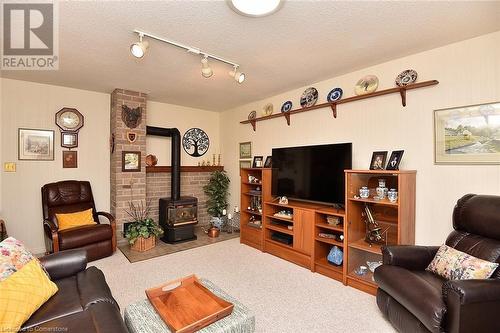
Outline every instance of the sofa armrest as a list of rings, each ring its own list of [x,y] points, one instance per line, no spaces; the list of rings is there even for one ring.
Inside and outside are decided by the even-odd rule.
[[[427,267],[434,257],[439,247],[437,246],[426,246],[404,245],[398,245],[394,246],[382,246],[383,264],[388,265],[399,266],[411,270],[423,270]]]
[[[86,250],[82,249],[72,249],[59,252],[52,254],[39,258],[41,263],[47,271],[51,278],[51,280],[57,280],[74,275],[81,271],[85,270],[87,265],[87,254]]]
[[[448,332],[500,332],[500,322],[498,319],[498,313],[500,313],[500,280],[496,279],[488,279],[484,280],[451,280],[444,283],[442,288],[443,298],[447,308],[447,322],[446,326]]]
[[[116,222],[115,218],[112,214],[105,212],[101,212],[97,212],[98,217],[99,216],[103,216],[108,219],[112,230],[112,251],[115,252],[117,244],[116,243]]]

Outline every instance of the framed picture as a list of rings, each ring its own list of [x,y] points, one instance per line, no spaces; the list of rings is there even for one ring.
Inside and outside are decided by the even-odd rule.
[[[250,160],[241,160],[239,161],[240,169],[245,168],[251,168],[252,166],[252,161]]]
[[[255,156],[253,159],[252,168],[259,168],[263,167],[263,156]]]
[[[252,156],[251,146],[251,142],[244,142],[239,144],[239,157],[240,159],[251,158]]]
[[[74,148],[78,147],[78,133],[76,132],[61,132],[61,147],[68,148]]]
[[[382,170],[384,169],[388,151],[379,151],[377,152],[373,152],[371,161],[370,166],[370,170]]]
[[[78,167],[77,160],[77,151],[63,151],[62,153],[63,159],[62,157],[63,163],[63,168],[76,168]]]
[[[18,160],[54,160],[54,131],[52,130],[29,129],[19,128],[18,133]]]
[[[267,156],[264,164],[264,168],[271,168],[272,166],[272,156]]]
[[[122,172],[140,172],[141,170],[141,152],[139,151],[123,151],[122,154]]]
[[[500,164],[500,102],[457,107],[437,110],[434,111],[434,134],[435,164]]]
[[[399,170],[399,165],[401,161],[404,151],[405,150],[399,150],[397,151],[392,151],[386,167],[386,170]]]

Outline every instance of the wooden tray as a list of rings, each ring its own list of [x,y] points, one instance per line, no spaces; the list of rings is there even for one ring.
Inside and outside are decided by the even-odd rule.
[[[197,331],[206,326],[232,313],[234,305],[218,297],[205,287],[203,286],[195,275],[191,275],[177,280],[172,281],[157,287],[146,290],[147,297],[159,315],[165,322],[172,332],[185,333],[189,333]]]

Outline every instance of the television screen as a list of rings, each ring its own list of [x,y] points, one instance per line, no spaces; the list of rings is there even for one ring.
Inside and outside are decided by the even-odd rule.
[[[341,144],[333,144],[310,146],[282,148],[276,148],[272,150],[272,165],[273,169],[272,194],[276,196],[285,196],[296,199],[342,205],[345,203],[345,181],[344,170],[352,167],[352,143],[343,143]]]

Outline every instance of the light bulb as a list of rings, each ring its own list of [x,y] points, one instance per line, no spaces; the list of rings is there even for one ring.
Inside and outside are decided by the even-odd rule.
[[[201,61],[202,65],[202,69],[201,70],[202,76],[206,78],[210,78],[213,74],[213,72],[208,63],[208,59],[207,57],[203,57]]]
[[[140,36],[140,41],[132,44],[130,47],[130,50],[133,56],[137,58],[142,58],[145,54],[149,46],[149,44],[147,41],[143,41],[142,38],[142,36]]]

